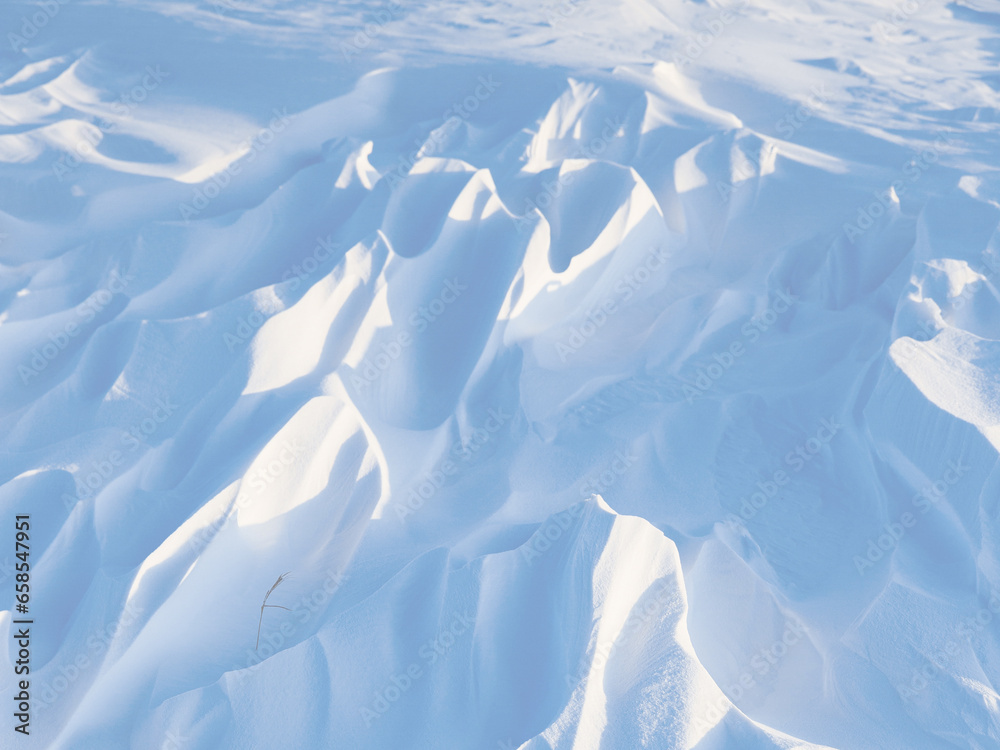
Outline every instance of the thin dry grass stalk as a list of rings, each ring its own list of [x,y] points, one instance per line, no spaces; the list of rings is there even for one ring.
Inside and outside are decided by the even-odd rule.
[[[269,607],[272,608],[280,608],[291,612],[290,608],[279,605],[272,605],[267,603],[268,599],[272,593],[285,579],[290,573],[284,573],[278,577],[274,584],[270,587],[265,596],[260,609],[260,614],[257,638],[255,649],[256,651],[258,649],[264,609]]]

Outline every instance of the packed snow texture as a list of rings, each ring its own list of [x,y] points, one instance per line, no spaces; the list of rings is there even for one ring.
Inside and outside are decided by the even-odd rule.
[[[11,0],[0,6],[0,474],[4,727],[0,746],[81,750],[239,750],[269,748],[552,750],[835,748],[839,750],[1000,749],[1000,284],[1000,68],[1000,7],[991,0],[751,0],[585,0],[407,3],[151,0]],[[13,516],[32,514],[32,735],[13,733]]]

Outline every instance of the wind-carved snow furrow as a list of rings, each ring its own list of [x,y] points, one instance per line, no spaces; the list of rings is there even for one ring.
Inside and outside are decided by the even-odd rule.
[[[216,717],[227,702],[238,712],[255,680],[265,677],[275,687],[266,701],[271,711],[327,711],[345,742],[381,741],[394,736],[420,712],[428,721],[429,742],[445,742],[445,732],[460,727],[471,746],[487,746],[493,736],[507,737],[517,747],[598,747],[607,742],[628,742],[635,747],[656,747],[675,741],[693,744],[707,732],[722,737],[754,737],[754,747],[789,747],[782,735],[760,729],[740,715],[728,714],[723,726],[706,718],[701,729],[692,733],[691,720],[712,710],[711,700],[725,700],[695,662],[684,632],[684,589],[676,551],[670,542],[642,520],[619,517],[597,498],[545,520],[528,540],[512,550],[490,554],[453,569],[440,552],[432,552],[414,561],[365,600],[336,615],[311,636],[263,663],[226,675],[217,683],[165,701],[138,734],[152,733],[197,702],[207,702]],[[537,656],[562,643],[564,672],[546,678],[552,685],[536,680]],[[328,681],[322,670],[316,675],[321,684],[307,690],[296,677],[313,664],[335,664],[349,680]],[[426,594],[408,617],[409,627],[391,629],[404,614],[394,603],[417,583]],[[533,702],[538,734],[534,739],[509,722],[526,698]],[[189,737],[195,748],[221,741],[224,725],[210,719]],[[263,715],[239,714],[254,736],[271,736]],[[546,729],[554,692],[567,694],[567,710]],[[496,660],[496,646],[517,642],[507,660]],[[457,689],[470,671],[478,676],[473,692]],[[539,609],[520,601],[526,596],[549,604]],[[607,625],[593,625],[590,610],[595,608]],[[364,696],[360,710],[354,710],[349,694]],[[447,703],[433,699],[440,690],[456,697]],[[376,629],[375,638],[356,627],[363,622]]]
[[[218,679],[231,663],[242,662],[248,671],[263,659],[306,639],[325,621],[327,604],[343,582],[351,557],[365,530],[365,523],[386,489],[381,477],[385,471],[350,409],[332,397],[321,397],[306,404],[274,437],[255,459],[239,484],[229,488],[174,533],[139,569],[125,607],[141,613],[142,630],[119,661],[99,675],[83,696],[59,743],[86,743],[92,735],[90,704],[113,700],[123,721],[134,715],[133,704],[143,692],[134,690],[154,676],[155,689],[148,699],[155,705]],[[269,625],[264,631],[264,651],[253,649],[253,630],[242,626],[253,621],[255,590],[264,590],[275,569],[292,571],[288,582],[281,587],[279,600],[287,602],[288,611],[276,610],[282,626]],[[176,627],[177,612],[202,611],[196,626],[198,638]],[[238,584],[217,564],[220,560],[236,561],[243,572]],[[172,642],[171,653],[188,655],[170,665],[159,663],[164,642]],[[207,613],[199,603],[207,597],[217,604]],[[157,593],[168,584],[173,593],[163,601]],[[185,666],[192,658],[202,665],[193,673]],[[247,637],[234,641],[232,633],[245,631]]]
[[[364,327],[347,356],[348,368],[342,376],[359,401],[385,421],[412,429],[436,427],[452,411],[488,340],[521,259],[528,236],[518,232],[513,217],[500,200],[487,172],[476,173],[458,193],[432,246],[415,258],[391,257],[382,271],[384,280]]]

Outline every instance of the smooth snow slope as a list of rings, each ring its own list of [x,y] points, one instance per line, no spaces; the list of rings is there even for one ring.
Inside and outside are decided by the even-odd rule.
[[[0,6],[0,522],[32,514],[32,736],[15,735],[8,710],[0,746],[74,750],[302,748],[561,749],[1000,748],[1000,470],[1000,141],[1000,6],[986,0],[663,2],[638,1],[363,3],[19,0]],[[10,639],[13,543],[0,542],[4,636]],[[0,693],[15,688],[9,644]]]

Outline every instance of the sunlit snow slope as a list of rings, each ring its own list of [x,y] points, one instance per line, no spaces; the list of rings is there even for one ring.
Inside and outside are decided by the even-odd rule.
[[[844,750],[1000,749],[1000,66],[1000,7],[988,0],[802,0],[369,3],[19,0],[0,5],[0,630],[6,639],[0,682],[5,707],[0,747],[100,750],[339,749],[567,750],[833,748]],[[14,733],[13,517],[32,515],[32,735]]]

